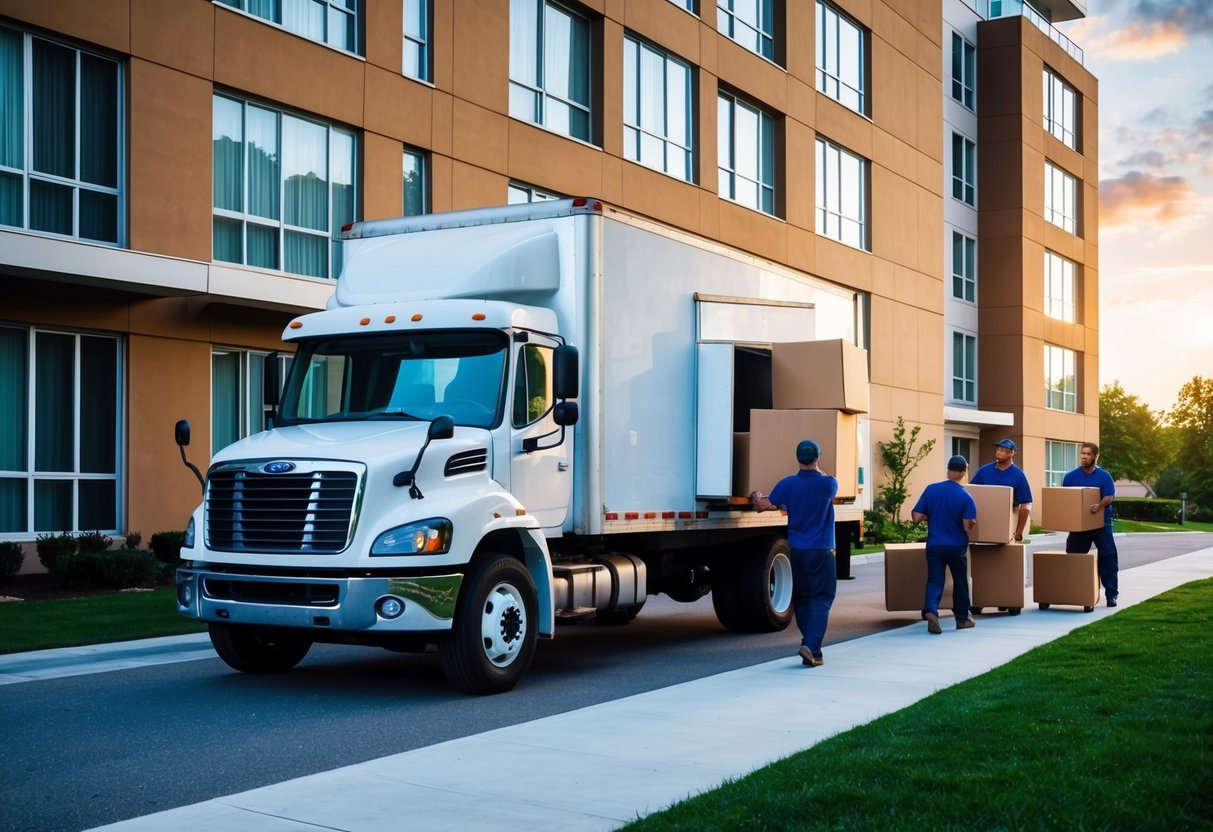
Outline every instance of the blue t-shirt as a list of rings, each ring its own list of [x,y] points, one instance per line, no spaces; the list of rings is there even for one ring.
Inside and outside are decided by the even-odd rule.
[[[777,484],[768,497],[770,502],[786,510],[788,515],[788,543],[791,548],[802,549],[835,549],[835,537],[833,500],[839,488],[836,479],[817,470],[803,469],[796,474],[786,477]]]
[[[1095,465],[1089,474],[1081,467],[1069,471],[1065,476],[1062,483],[1063,487],[1079,486],[1084,487],[1099,487],[1101,498],[1115,495],[1114,482],[1109,472]],[[1104,509],[1104,526],[1110,528],[1113,523],[1113,509],[1110,502]]]
[[[1013,490],[1013,502],[1016,507],[1021,504],[1031,504],[1033,500],[1029,482],[1023,471],[1013,463],[1006,470],[1000,470],[995,462],[990,462],[980,467],[970,480],[972,485],[993,485],[1010,486]]]
[[[952,480],[945,480],[928,485],[911,511],[927,515],[928,521],[927,546],[967,546],[969,541],[963,520],[976,520],[977,514],[975,501],[959,482]]]

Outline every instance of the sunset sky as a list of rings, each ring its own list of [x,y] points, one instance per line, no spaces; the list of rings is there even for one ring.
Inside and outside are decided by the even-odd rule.
[[[1154,410],[1171,410],[1182,385],[1196,375],[1213,377],[1213,3],[1208,0],[1087,0],[1087,19],[1058,25],[1058,29],[1085,51],[1085,65],[1099,80],[1100,242],[1100,388],[1115,381]]]

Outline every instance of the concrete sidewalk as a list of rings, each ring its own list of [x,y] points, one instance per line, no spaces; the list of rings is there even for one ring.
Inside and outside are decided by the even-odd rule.
[[[245,830],[252,832],[313,832],[317,829],[374,832],[405,830],[608,830],[809,747],[823,739],[902,708],[938,690],[969,679],[1078,628],[1185,583],[1213,575],[1213,547],[1122,572],[1120,607],[1083,613],[1080,608],[1055,607],[1040,612],[1031,601],[1020,616],[981,616],[975,629],[956,632],[946,617],[943,636],[929,636],[921,623],[827,647],[825,667],[803,668],[798,658],[791,657],[275,785],[100,827],[123,832]]]

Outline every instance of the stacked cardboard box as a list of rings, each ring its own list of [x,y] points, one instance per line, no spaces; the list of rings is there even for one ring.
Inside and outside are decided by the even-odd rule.
[[[1054,604],[1082,606],[1088,611],[1092,610],[1099,600],[1100,587],[1097,569],[1097,554],[1093,552],[1083,554],[1060,551],[1036,551],[1033,555],[1033,597],[1042,610]]]
[[[846,341],[836,339],[830,340],[772,344],[772,385],[773,405],[775,409],[837,409],[852,413],[866,413],[869,409],[869,384],[866,350]]]
[[[1010,542],[1014,536],[1017,517],[1013,510],[1013,490],[1010,486],[965,484],[964,488],[972,496],[977,507],[977,523],[968,535],[971,542],[1002,544]]]
[[[1025,550],[1022,542],[998,545],[986,544],[974,544],[969,547],[970,572],[972,580],[972,607],[997,607],[1012,610],[1021,610],[1025,603]]]
[[[1093,487],[1047,487],[1043,489],[1041,526],[1047,530],[1072,532],[1099,530],[1104,524],[1104,511],[1092,513],[1089,507],[1101,501],[1100,489]]]
[[[884,569],[886,607],[887,611],[921,611],[923,606],[927,575],[925,543],[885,544]],[[953,603],[953,584],[950,570],[945,573],[945,584],[939,610],[951,610]]]

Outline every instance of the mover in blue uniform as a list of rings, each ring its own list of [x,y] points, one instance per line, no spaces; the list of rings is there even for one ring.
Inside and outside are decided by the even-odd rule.
[[[950,570],[953,578],[953,609],[957,630],[975,627],[975,623],[970,616],[970,596],[967,573],[968,533],[976,523],[977,512],[974,500],[961,484],[969,466],[964,456],[954,455],[947,462],[947,479],[927,486],[912,510],[913,522],[927,522],[928,534],[926,543],[927,575],[922,616],[927,621],[929,634],[942,633],[938,616],[938,609],[945,583],[945,570]]]
[[[1097,567],[1100,581],[1104,589],[1108,607],[1117,607],[1118,589],[1118,553],[1113,536],[1113,513],[1112,504],[1115,498],[1115,488],[1113,479],[1107,471],[1097,466],[1099,448],[1095,443],[1085,442],[1080,447],[1080,466],[1067,473],[1063,480],[1062,486],[1096,487],[1100,489],[1101,500],[1087,507],[1091,513],[1104,512],[1104,523],[1102,529],[1069,533],[1066,543],[1066,551],[1072,553],[1088,553],[1093,543],[1097,549]]]
[[[782,478],[768,496],[756,491],[749,496],[756,510],[761,511],[784,508],[788,517],[788,542],[793,575],[793,604],[796,621],[802,635],[802,643],[798,652],[804,666],[816,667],[824,664],[822,642],[827,628],[829,614],[836,592],[837,579],[835,561],[835,523],[833,501],[838,489],[837,480],[818,469],[820,447],[814,440],[806,439],[797,444],[796,457],[799,467],[797,474]]]
[[[1013,489],[1013,507],[1017,512],[1017,523],[1013,537],[1013,541],[1022,541],[1030,516],[1033,499],[1029,483],[1025,473],[1013,461],[1017,448],[1016,444],[1009,438],[1004,438],[995,444],[995,460],[980,467],[970,479],[972,485],[997,485],[1008,486]]]

